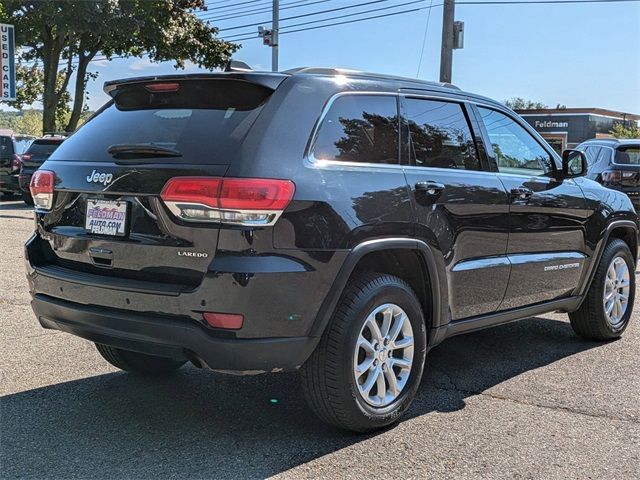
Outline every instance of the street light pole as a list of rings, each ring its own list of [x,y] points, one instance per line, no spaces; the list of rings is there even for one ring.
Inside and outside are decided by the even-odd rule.
[[[454,44],[454,28],[455,6],[455,0],[444,0],[443,9],[442,43],[441,48],[440,77],[440,82],[447,83],[451,83],[452,79],[452,59]]]
[[[272,51],[272,71],[277,72],[279,68],[278,66],[279,34],[279,0],[273,0],[272,9]]]

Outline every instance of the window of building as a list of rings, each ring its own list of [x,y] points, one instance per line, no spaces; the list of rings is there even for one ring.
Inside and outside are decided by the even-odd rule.
[[[511,118],[500,112],[488,108],[478,107],[490,140],[499,171],[503,173],[538,176],[547,174],[553,170],[553,161],[551,157],[535,138]]]
[[[472,134],[466,117],[461,105],[457,103],[414,98],[406,98],[404,102],[404,114],[408,128],[409,146],[409,156],[412,165],[424,167],[451,168],[474,170],[480,170],[480,164]]]
[[[314,159],[325,161],[336,161],[364,163],[399,164],[398,141],[398,121],[397,98],[393,96],[371,95],[343,95],[335,99],[323,120],[315,140],[313,151]]]

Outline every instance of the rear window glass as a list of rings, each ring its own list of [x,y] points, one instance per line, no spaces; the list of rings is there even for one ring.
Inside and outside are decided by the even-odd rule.
[[[272,90],[246,82],[234,80],[190,80],[180,82],[177,91],[157,93],[149,92],[143,84],[120,87],[117,91],[114,100],[105,107],[62,144],[51,157],[52,160],[91,161],[113,161],[112,155],[108,153],[109,147],[116,145],[151,145],[178,151],[182,156],[169,158],[144,156],[140,161],[159,161],[171,163],[212,164],[229,164],[232,156],[236,154],[243,139]]]
[[[619,147],[616,152],[615,163],[619,164],[623,164],[640,165],[640,145],[636,146]]]
[[[45,156],[47,157],[53,153],[61,144],[61,142],[42,142],[34,141],[31,145],[27,150],[27,153],[37,156]]]

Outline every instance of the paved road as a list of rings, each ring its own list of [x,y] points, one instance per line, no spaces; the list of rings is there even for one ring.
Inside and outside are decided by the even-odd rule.
[[[606,344],[586,342],[575,337],[564,315],[538,317],[447,341],[428,356],[427,373],[413,406],[399,426],[375,435],[358,436],[335,431],[318,422],[304,404],[295,374],[277,374],[252,377],[233,377],[187,368],[167,380],[147,380],[118,372],[101,359],[90,344],[68,335],[40,329],[30,309],[22,259],[22,245],[32,229],[31,212],[16,202],[0,203],[0,401],[1,478],[249,478],[273,476],[285,478],[339,477],[350,478],[557,478],[638,478],[640,470],[640,320],[636,317],[622,340]]]

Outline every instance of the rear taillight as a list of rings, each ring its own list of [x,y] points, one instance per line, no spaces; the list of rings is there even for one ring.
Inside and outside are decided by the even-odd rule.
[[[32,156],[31,154],[21,154],[21,157],[22,161],[27,161],[31,160]]]
[[[603,182],[609,184],[613,184],[620,183],[624,179],[630,179],[634,177],[636,173],[632,171],[616,170],[606,170],[601,173],[601,177]]]
[[[32,176],[30,184],[30,190],[35,206],[40,209],[49,210],[53,204],[55,179],[55,173],[47,170],[37,170]]]
[[[13,154],[11,165],[12,173],[16,173],[20,171],[22,164],[23,159],[21,155],[17,154]]]
[[[173,214],[187,221],[206,221],[249,226],[273,225],[285,209],[293,197],[296,187],[290,180],[243,178],[196,177],[176,177],[169,180],[162,190],[161,197]]]

